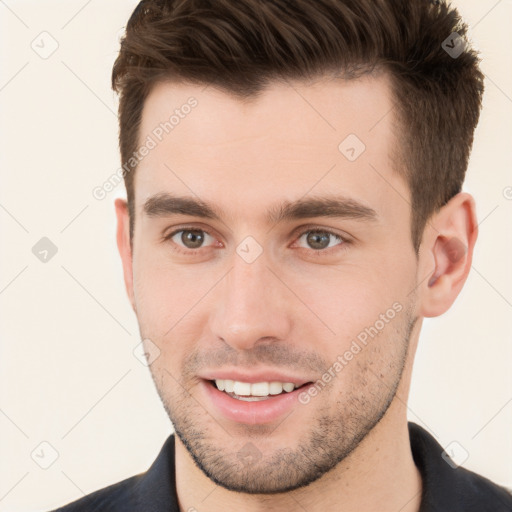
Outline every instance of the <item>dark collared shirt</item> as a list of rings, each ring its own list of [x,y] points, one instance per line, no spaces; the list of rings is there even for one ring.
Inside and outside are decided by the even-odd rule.
[[[409,429],[413,458],[421,474],[423,482],[423,491],[420,512],[512,512],[512,494],[483,477],[460,467],[453,467],[442,457],[443,449],[437,441],[424,429],[413,423],[409,423]],[[55,512],[179,512],[175,485],[174,442],[174,435],[169,435],[158,456],[147,472],[132,477],[97,491],[58,509]]]

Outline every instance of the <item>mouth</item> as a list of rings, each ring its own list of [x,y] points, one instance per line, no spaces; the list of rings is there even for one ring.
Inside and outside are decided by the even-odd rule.
[[[254,425],[280,422],[295,410],[301,414],[310,413],[313,409],[302,407],[300,396],[306,388],[313,384],[311,378],[294,375],[290,372],[285,372],[274,369],[262,369],[258,372],[244,372],[237,368],[225,369],[202,373],[199,377],[200,381],[199,391],[201,400],[212,416],[240,424],[249,424]]]

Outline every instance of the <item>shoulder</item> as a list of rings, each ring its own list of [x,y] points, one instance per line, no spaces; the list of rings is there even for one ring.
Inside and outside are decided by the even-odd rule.
[[[459,467],[455,469],[457,481],[456,487],[457,497],[462,507],[462,510],[473,510],[481,512],[512,512],[512,493],[503,487],[497,485],[488,479],[464,468]]]
[[[155,512],[161,510],[167,510],[171,512],[179,512],[175,487],[174,460],[174,435],[170,435],[165,442],[150,468],[144,472],[98,490],[50,512],[127,512],[136,511]]]
[[[143,475],[137,475],[96,491],[50,512],[71,512],[100,511],[111,512],[136,510],[138,503],[136,489]]]
[[[421,473],[423,484],[423,491],[421,511],[439,511],[450,510],[450,512],[512,512],[512,495],[510,491],[497,485],[488,479],[469,470],[459,466],[452,460],[433,436],[420,426],[410,422],[409,431],[412,454],[416,465]]]

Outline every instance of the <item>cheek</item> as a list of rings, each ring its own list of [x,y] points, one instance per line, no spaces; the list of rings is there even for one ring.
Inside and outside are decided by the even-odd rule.
[[[187,345],[187,340],[191,339],[190,333],[186,333],[189,318],[193,313],[188,298],[184,298],[179,286],[183,285],[164,276],[153,267],[148,266],[138,273],[134,272],[135,297],[137,312],[137,319],[142,339],[149,339],[152,346],[156,346],[158,355],[150,365],[150,370],[160,390],[166,390],[165,393],[173,394],[172,390],[177,387],[176,381],[180,380],[180,370],[179,365],[190,349]]]
[[[134,277],[134,293],[139,321],[151,322],[151,325],[156,326],[166,324],[170,327],[173,323],[173,319],[181,312],[190,301],[190,295],[194,295],[190,283],[179,269],[172,268],[162,260],[157,251],[141,250],[134,259],[133,269]]]
[[[301,277],[296,278],[293,287],[301,298],[309,307],[334,325],[348,326],[352,324],[356,325],[377,319],[380,313],[384,313],[395,301],[404,302],[411,289],[413,281],[400,275],[391,276],[385,272],[367,271],[355,268],[345,268],[306,280]]]
[[[393,330],[400,322],[411,300],[410,293],[414,285],[414,269],[411,264],[408,269],[403,264],[399,272],[391,265],[381,264],[376,264],[365,269],[356,265],[323,270],[321,274],[308,277],[295,277],[292,286],[301,299],[318,318],[316,333],[316,349],[325,353],[334,361],[336,357],[349,349],[354,340],[367,341],[377,334],[384,337],[393,336]],[[301,331],[311,333],[313,315],[309,314],[296,315],[295,320],[302,324]]]
[[[208,312],[213,307],[211,290],[219,279],[215,272],[192,265],[189,269],[178,268],[160,261],[143,261],[141,257],[134,265],[134,291],[138,323],[143,336],[152,339],[166,355],[165,360],[181,360],[191,348],[190,341],[199,339],[202,334],[202,330],[208,322]]]

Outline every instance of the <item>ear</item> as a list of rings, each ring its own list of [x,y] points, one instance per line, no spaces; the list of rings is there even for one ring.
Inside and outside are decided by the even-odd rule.
[[[441,315],[449,309],[462,289],[471,268],[472,256],[478,233],[475,202],[472,196],[467,193],[460,193],[455,196],[435,214],[431,217],[425,229],[420,251],[420,265],[422,276],[429,275],[420,285],[421,305],[420,314],[425,317],[433,317]]]
[[[125,200],[119,198],[115,200],[115,207],[117,219],[117,245],[122,261],[124,278],[126,290],[133,309],[136,312],[133,288],[133,267],[132,250],[130,242],[129,223],[129,213],[127,203]]]

